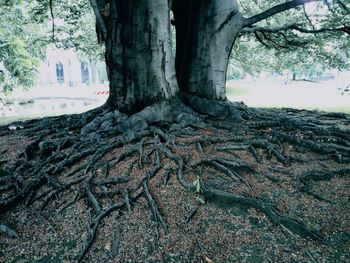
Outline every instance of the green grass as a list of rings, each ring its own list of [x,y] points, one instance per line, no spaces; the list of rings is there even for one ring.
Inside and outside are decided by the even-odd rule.
[[[306,106],[308,105],[302,106],[295,106],[290,104],[286,105],[280,104],[271,104],[268,102],[264,103],[266,104],[262,103],[257,107],[262,108],[293,108],[297,109],[314,110],[318,111],[335,112],[341,112],[345,113],[350,114],[350,105],[345,105],[343,104],[338,106],[336,105],[332,105],[324,107]],[[234,97],[237,96],[244,96],[242,97],[249,96],[254,96],[255,89],[241,87],[235,83],[229,82],[227,82],[226,91],[228,96]]]
[[[322,108],[324,107],[294,107],[296,106],[291,107],[290,105],[286,106],[287,105],[274,105],[270,104],[268,105],[264,105],[257,107],[260,108],[268,108],[266,109],[273,108],[293,108],[303,110],[317,111],[334,112],[341,112],[345,113],[350,114],[350,106],[328,107]]]
[[[20,116],[2,117],[0,119],[0,126],[7,125],[13,122],[29,120],[30,119],[40,118],[44,116],[38,115],[22,115],[24,116]],[[297,107],[292,107],[297,109],[314,110],[318,111],[335,112],[341,112],[345,113],[350,114],[350,106],[347,107],[343,106],[338,106],[340,107],[324,108],[307,107],[303,108]],[[290,108],[283,105],[262,105],[264,106],[260,108]],[[56,116],[59,114],[54,114],[56,115],[49,115],[52,116]]]
[[[292,108],[310,110],[322,111],[333,112],[343,112],[349,114],[350,114],[350,104],[349,106],[339,105],[341,106],[327,107],[317,107],[319,108],[307,106],[303,107],[296,107],[291,105],[269,104],[267,103],[266,105],[262,105],[258,107],[265,108]],[[238,86],[233,83],[229,82],[227,82],[227,87],[226,91],[228,96],[240,96],[248,94],[254,92],[254,90],[247,88],[243,88]],[[34,114],[32,115],[15,116],[9,117],[1,117],[0,120],[0,125],[6,125],[16,121],[22,121],[30,119],[39,118],[43,117],[43,116],[39,114],[35,115]],[[55,116],[60,115],[57,113],[56,114],[52,114],[49,116]]]
[[[63,114],[55,113],[57,114],[52,114],[43,116],[42,114],[36,114],[29,115],[31,114],[19,116],[3,117],[0,118],[0,126],[7,125],[14,122],[30,120],[31,119],[36,119],[45,117],[49,117],[61,115]]]
[[[41,116],[28,115],[26,116],[17,116],[5,117],[1,117],[0,120],[0,126],[7,125],[13,122],[29,120],[29,119],[40,118]]]
[[[232,96],[239,96],[244,95],[249,93],[249,90],[245,88],[240,88],[242,87],[235,86],[231,84],[232,85],[227,85],[226,90],[227,95]]]

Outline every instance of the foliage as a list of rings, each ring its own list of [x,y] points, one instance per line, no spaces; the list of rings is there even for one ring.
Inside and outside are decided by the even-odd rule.
[[[337,1],[323,1],[318,3],[314,3],[278,14],[260,22],[252,27],[253,31],[243,30],[242,31],[233,48],[227,74],[229,78],[240,78],[247,74],[256,75],[262,71],[272,71],[280,73],[285,69],[289,69],[296,73],[312,73],[316,70],[321,71],[332,68],[346,69],[350,68],[350,45],[349,36],[340,31],[327,31],[319,33],[302,33],[294,29],[277,30],[279,28],[293,24],[308,30],[315,30],[325,28],[332,29],[350,24],[349,8],[342,2],[344,6]],[[19,85],[26,87],[32,86],[40,60],[43,59],[48,44],[54,42],[57,48],[73,49],[79,52],[82,56],[92,60],[98,60],[103,59],[104,50],[102,46],[97,45],[94,16],[88,0],[68,1],[58,0],[52,1],[52,13],[56,19],[52,20],[50,12],[50,0],[38,0],[34,1],[22,0],[9,1],[5,0],[0,0],[1,9],[0,14],[0,70],[2,64],[5,69],[0,74],[0,87],[7,91]],[[256,1],[240,0],[241,13],[248,18],[284,1],[275,0],[271,1],[264,0]],[[277,32],[272,32],[261,30],[254,31],[257,28],[273,30]]]
[[[199,177],[197,176],[196,180],[193,182],[194,190],[195,188],[195,193],[200,193],[201,191],[201,182]]]
[[[81,55],[93,60],[98,59],[103,59],[103,47],[98,45],[95,30],[95,20],[93,12],[90,5],[89,0],[75,0],[77,1],[69,0],[68,1],[58,0],[52,1],[52,7],[49,0],[35,0],[35,7],[31,9],[32,18],[39,23],[44,23],[50,34],[50,42],[54,44],[57,48],[68,49],[72,49],[80,53]]]
[[[302,73],[311,74],[315,71],[322,71],[333,68],[342,69],[350,69],[350,46],[349,33],[341,30],[334,30],[350,24],[350,9],[339,4],[339,1],[322,1],[324,2],[310,3],[304,6],[278,14],[258,23],[251,28],[243,29],[239,38],[235,44],[231,56],[231,62],[228,71],[228,78],[237,78],[242,77],[247,73],[251,75],[256,75],[263,71],[273,71],[279,73],[288,68],[295,73]],[[240,0],[241,11],[245,17],[250,17],[284,1],[254,1]],[[289,28],[296,24],[299,28],[306,29],[307,33],[291,28]],[[323,32],[311,33],[317,31]]]
[[[0,65],[1,69],[0,76],[0,90],[7,92],[13,89],[13,87],[20,85],[24,87],[28,87],[32,85],[35,77],[37,68],[39,64],[40,60],[44,58],[44,53],[47,42],[45,36],[43,27],[32,20],[29,10],[33,7],[33,3],[26,1],[11,1],[1,0],[0,3],[1,7],[0,12]]]
[[[95,20],[88,0],[78,1],[53,1],[52,11],[54,16],[53,21],[50,12],[49,0],[38,0],[34,1],[24,0],[9,1],[5,0],[0,0],[0,90],[7,92],[11,91],[15,87],[20,86],[28,88],[34,84],[40,62],[45,58],[45,54],[49,45],[53,43],[57,48],[68,49],[73,49],[79,53],[81,57],[91,60],[101,60],[103,57],[103,48],[97,45],[96,34],[94,29],[95,25]],[[54,29],[52,26],[54,20]]]
[[[55,19],[55,31],[54,42],[58,48],[68,49],[72,49],[78,52],[82,56],[86,57],[91,60],[102,60],[104,57],[104,51],[103,46],[98,45],[95,29],[95,20],[93,12],[90,5],[89,0],[85,0],[73,1],[74,0],[64,1],[58,0],[54,1],[53,12]]]

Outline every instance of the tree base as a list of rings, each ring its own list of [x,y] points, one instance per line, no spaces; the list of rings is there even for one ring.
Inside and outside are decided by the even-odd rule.
[[[0,130],[2,141],[0,164],[0,194],[1,225],[19,234],[18,238],[4,237],[1,251],[11,251],[0,256],[5,261],[12,259],[21,251],[18,259],[69,261],[105,262],[135,262],[147,260],[151,262],[232,262],[255,257],[288,262],[291,254],[296,255],[298,261],[316,261],[320,258],[341,260],[349,255],[346,249],[350,240],[347,228],[349,221],[346,211],[350,170],[350,117],[344,114],[301,111],[288,109],[280,110],[253,109],[240,104],[222,102],[215,104],[189,96],[186,100],[196,111],[177,101],[157,103],[130,117],[103,107],[84,114],[49,118],[21,123],[24,129],[13,131],[3,126]]]

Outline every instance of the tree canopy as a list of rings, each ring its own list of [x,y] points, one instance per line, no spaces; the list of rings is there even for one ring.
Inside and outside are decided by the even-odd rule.
[[[231,55],[233,61],[237,60],[238,64],[246,72],[252,73],[268,69],[279,71],[285,69],[310,71],[312,67],[319,68],[348,69],[350,65],[349,60],[350,41],[349,40],[349,28],[350,20],[349,9],[346,4],[341,1],[316,1],[286,12],[283,12],[260,22],[253,26],[241,30],[241,34],[238,39]],[[247,16],[252,16],[269,8],[274,4],[278,4],[281,1],[259,1],[256,3],[253,1],[240,1],[243,13]]]
[[[33,18],[31,11],[35,4],[30,1],[11,1],[1,0],[0,3],[0,63],[2,66],[0,76],[0,87],[7,91],[11,90],[15,86],[20,85],[26,87],[32,86],[36,74],[36,70],[39,63],[44,57],[46,45],[48,38],[44,29],[41,23],[37,23]]]
[[[349,23],[350,24],[348,3],[341,1],[328,1],[316,1],[269,17],[241,30],[231,53],[229,70],[231,75],[241,76],[246,73],[254,75],[259,72],[269,70],[280,72],[287,68],[296,71],[309,70],[313,66],[319,68],[328,68],[348,69],[350,65]],[[89,0],[69,1],[63,1],[59,0],[49,1],[38,0],[34,1],[11,1],[1,0],[0,23],[1,27],[0,38],[1,43],[0,58],[6,71],[0,77],[0,82],[5,90],[9,90],[18,85],[28,87],[32,85],[35,78],[38,62],[44,59],[45,50],[51,42],[59,48],[72,48],[92,59],[103,59],[103,48],[96,43],[95,23]],[[250,1],[240,0],[239,4],[240,12],[247,17],[253,16],[281,3],[283,1]]]
[[[103,48],[96,43],[95,23],[92,11],[88,1],[52,1],[52,16],[50,9],[50,1],[35,1],[19,0],[14,1],[0,0],[0,62],[2,66],[0,76],[0,87],[7,93],[17,86],[28,88],[34,84],[37,74],[38,67],[41,62],[45,60],[46,50],[51,47],[66,49],[73,49],[81,53],[82,56],[95,60],[101,60],[103,57]]]

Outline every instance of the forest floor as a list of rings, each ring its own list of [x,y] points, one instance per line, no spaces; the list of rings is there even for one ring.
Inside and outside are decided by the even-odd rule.
[[[162,167],[154,175],[148,187],[164,219],[168,231],[163,228],[160,219],[149,206],[149,198],[145,195],[132,202],[129,212],[124,209],[117,210],[103,220],[98,228],[96,238],[83,262],[299,262],[350,262],[350,179],[349,158],[341,161],[330,154],[319,153],[314,149],[286,141],[277,146],[284,156],[290,156],[288,162],[274,152],[272,147],[253,141],[256,150],[250,153],[244,143],[254,140],[257,132],[224,129],[210,126],[203,128],[197,128],[194,136],[192,130],[175,138],[173,152],[184,160],[186,180],[193,183],[195,190],[185,190],[176,176],[176,163],[161,155]],[[62,192],[50,197],[50,202],[44,200],[25,205],[24,201],[11,210],[0,214],[0,224],[4,224],[17,232],[19,237],[12,238],[0,233],[0,262],[72,262],[85,246],[94,211],[77,188]],[[316,235],[297,234],[281,221],[271,220],[262,206],[239,203],[210,201],[201,192],[207,185],[232,193],[269,204],[280,218],[290,218],[315,231]],[[25,132],[27,123],[23,123],[23,129],[2,131],[0,143],[0,168],[11,167],[28,144],[36,139],[36,134]],[[119,176],[129,171],[129,177],[123,186],[129,189],[152,169],[145,164],[157,158],[152,150],[154,137],[150,135],[144,138],[143,150],[150,159],[142,165],[138,151],[110,170],[110,176]],[[337,129],[350,133],[350,117],[345,115],[320,115],[315,112],[284,110],[286,114],[319,121],[321,117],[330,129]],[[121,145],[103,157],[99,163],[114,159],[129,146]],[[68,172],[80,166],[79,162],[56,179],[60,184],[70,180]],[[316,135],[296,130],[293,135],[301,141]],[[277,130],[270,127],[260,126],[259,133],[264,134],[269,141],[271,130]],[[96,171],[98,179],[105,173],[103,165]],[[48,185],[39,190],[36,197],[48,191]],[[224,169],[224,164],[231,164],[231,173]],[[344,138],[343,146],[349,146],[349,138]],[[321,142],[328,139],[324,136],[313,141]],[[207,159],[207,165],[200,165],[203,161]],[[232,166],[233,161],[239,164]]]

